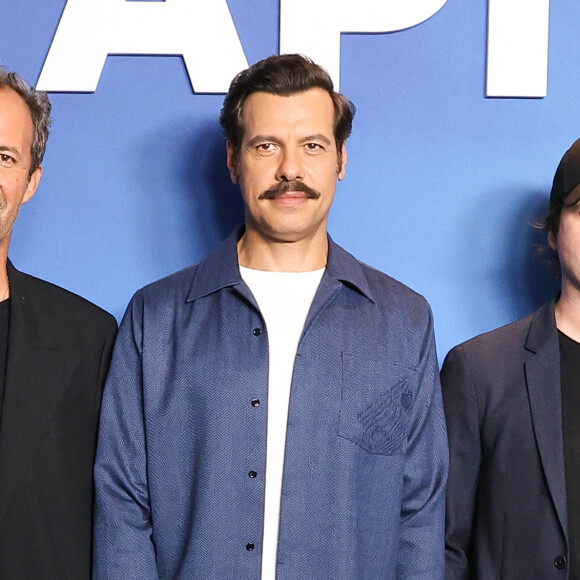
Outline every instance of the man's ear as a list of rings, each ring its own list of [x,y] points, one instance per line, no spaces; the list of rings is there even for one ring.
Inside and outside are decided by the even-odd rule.
[[[237,184],[239,180],[238,163],[238,156],[232,143],[228,140],[227,145],[227,166],[229,170],[231,179],[234,184]]]
[[[42,176],[43,172],[42,166],[39,166],[31,175],[29,179],[25,193],[22,200],[22,204],[28,202],[34,195],[36,191]]]
[[[551,230],[548,235],[548,243],[552,250],[557,251],[557,238]]]
[[[348,157],[346,149],[346,143],[343,143],[341,147],[341,161],[340,168],[338,174],[338,180],[341,181],[344,179]]]

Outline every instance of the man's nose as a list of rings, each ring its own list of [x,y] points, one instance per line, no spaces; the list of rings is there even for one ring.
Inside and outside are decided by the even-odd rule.
[[[276,178],[280,181],[285,181],[302,180],[304,176],[304,170],[301,161],[300,152],[292,149],[286,149],[281,153],[280,162],[277,171]]]

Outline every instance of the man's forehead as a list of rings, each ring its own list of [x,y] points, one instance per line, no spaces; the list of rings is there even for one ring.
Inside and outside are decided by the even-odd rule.
[[[15,90],[9,86],[3,85],[5,86],[0,86],[0,102],[6,102],[22,108],[22,109],[27,111],[30,114],[29,108],[26,102],[22,96]]]
[[[33,124],[32,120],[32,116],[28,105],[22,96],[16,91],[10,87],[4,86],[0,88],[0,113],[6,117],[20,121],[29,122],[31,129]]]
[[[292,125],[311,125],[319,127],[318,133],[323,127],[332,133],[334,122],[334,106],[331,98],[327,91],[319,88],[313,88],[304,91],[287,95],[280,95],[258,91],[253,93],[247,98],[242,111],[242,120],[244,129],[257,128],[261,126],[268,126],[274,128]]]
[[[298,102],[307,103],[311,106],[315,106],[319,103],[324,103],[324,105],[333,108],[333,102],[331,96],[326,90],[319,87],[312,87],[301,91],[285,94],[281,94],[264,91],[255,91],[249,94],[245,101],[243,108],[243,112],[247,109],[248,105],[256,101],[262,102],[271,102],[274,106],[286,103],[294,103]]]
[[[34,127],[31,112],[26,102],[18,92],[9,87],[5,86],[0,88],[0,146],[5,151],[10,151],[21,156],[22,161],[29,161],[32,153],[32,146],[34,138]]]

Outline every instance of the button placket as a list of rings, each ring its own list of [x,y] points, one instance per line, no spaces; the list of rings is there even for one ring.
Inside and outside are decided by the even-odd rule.
[[[248,491],[251,490],[250,495],[255,500],[260,500],[260,481],[258,470],[254,469],[250,469],[247,473],[248,478],[252,480],[256,480],[256,483],[248,483]],[[260,342],[256,342],[254,348],[258,348],[259,356],[262,356],[262,350],[264,347],[264,342],[266,335],[266,329],[262,326],[256,326],[251,328],[250,326],[253,337],[260,339]],[[249,402],[252,408],[257,410],[262,404],[260,397],[250,395]],[[245,548],[247,552],[252,552],[257,551],[255,542],[250,541],[245,544]],[[251,411],[251,415],[254,417],[254,421],[258,421],[258,426],[263,422],[263,414],[255,414]],[[250,461],[255,460],[250,453]],[[250,532],[250,536],[254,535],[255,529],[254,532]],[[258,494],[255,498],[254,494]]]

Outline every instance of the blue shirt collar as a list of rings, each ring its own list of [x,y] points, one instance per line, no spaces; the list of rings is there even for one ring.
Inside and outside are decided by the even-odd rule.
[[[234,287],[243,283],[239,269],[237,250],[237,243],[245,231],[243,226],[231,232],[228,238],[206,257],[198,266],[191,285],[187,300],[192,301],[220,290],[226,287]],[[373,302],[375,301],[368,281],[359,261],[337,244],[328,235],[329,247],[328,261],[324,276],[332,278],[354,289]]]

